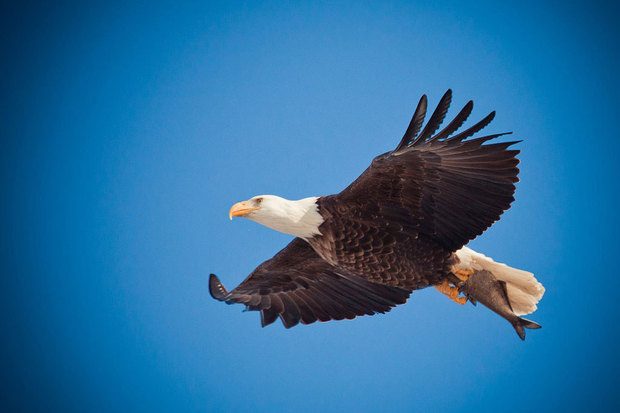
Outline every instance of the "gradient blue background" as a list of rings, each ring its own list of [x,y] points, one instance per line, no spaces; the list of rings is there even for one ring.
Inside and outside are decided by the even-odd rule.
[[[2,6],[0,134],[2,138],[2,270],[1,285],[2,376],[0,404],[8,411],[301,411],[609,411],[620,408],[616,382],[618,371],[618,175],[619,36],[617,7],[591,1],[568,4],[473,2],[372,3],[346,2],[179,4],[175,3]],[[482,307],[457,306],[431,289],[415,293],[407,304],[386,315],[286,329],[278,324],[261,330],[257,314],[214,301],[207,295],[207,273],[214,272],[231,288],[290,239],[246,220],[228,221],[230,204],[257,194],[271,193],[293,198],[338,192],[360,173],[375,155],[395,147],[421,94],[427,93],[433,106],[448,87],[454,89],[454,114],[470,97],[476,101],[475,119],[497,109],[498,115],[489,132],[513,130],[522,150],[521,179],[513,206],[493,228],[472,243],[474,248],[510,265],[532,270],[548,289],[539,311],[531,317],[544,326],[521,342],[507,323]]]

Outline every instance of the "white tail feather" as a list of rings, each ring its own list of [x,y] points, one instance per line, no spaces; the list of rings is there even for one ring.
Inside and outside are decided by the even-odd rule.
[[[541,283],[536,279],[532,273],[518,269],[510,267],[505,264],[496,262],[494,260],[467,247],[464,247],[456,252],[456,254],[460,262],[454,266],[455,269],[468,270],[486,270],[490,272],[499,280],[506,282],[506,288],[509,300],[514,313],[519,316],[534,312],[537,308],[537,304],[544,294],[545,289]]]

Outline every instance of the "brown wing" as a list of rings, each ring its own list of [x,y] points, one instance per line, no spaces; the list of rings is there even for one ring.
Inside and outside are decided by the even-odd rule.
[[[405,227],[406,232],[415,237],[419,234],[423,234],[450,251],[455,251],[480,234],[499,219],[500,215],[510,207],[518,178],[518,150],[508,150],[510,146],[518,142],[485,143],[505,134],[497,134],[466,140],[489,124],[495,116],[494,112],[464,131],[452,136],[467,119],[473,108],[473,101],[469,102],[443,130],[433,136],[443,120],[451,102],[451,91],[447,90],[425,127],[421,129],[426,111],[426,96],[422,97],[410,124],[396,150],[376,157],[369,168],[347,188],[333,198],[343,211],[349,206],[357,212],[367,215],[370,221],[378,217]]]
[[[272,258],[259,266],[236,288],[229,293],[215,275],[211,275],[209,285],[210,293],[214,298],[229,304],[238,303],[245,304],[249,310],[261,311],[261,322],[263,326],[271,324],[279,317],[286,328],[293,327],[299,323],[308,324],[318,321],[351,319],[357,316],[388,312],[394,306],[405,303],[411,292],[400,288],[373,283],[353,274],[333,267],[319,257],[305,241],[297,238]]]

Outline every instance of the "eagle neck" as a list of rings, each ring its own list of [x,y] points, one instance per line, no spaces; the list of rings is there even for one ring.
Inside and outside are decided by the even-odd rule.
[[[279,206],[279,212],[269,217],[269,220],[261,223],[278,231],[298,237],[307,240],[315,236],[320,235],[319,227],[324,221],[324,217],[319,213],[318,197],[309,197],[298,200],[284,200]]]

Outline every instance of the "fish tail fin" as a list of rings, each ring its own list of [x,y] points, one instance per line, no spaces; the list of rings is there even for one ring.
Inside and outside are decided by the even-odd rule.
[[[537,310],[537,305],[544,295],[545,289],[543,285],[536,279],[532,273],[522,270],[510,267],[502,263],[495,262],[494,260],[467,247],[457,250],[456,255],[460,262],[454,265],[458,269],[479,271],[484,270],[491,272],[495,278],[506,283],[506,290],[509,302],[514,313],[518,316],[532,313]]]
[[[521,340],[525,340],[526,332],[525,334],[525,329],[540,329],[541,325],[533,321],[518,317],[516,317],[515,321],[511,323]]]

